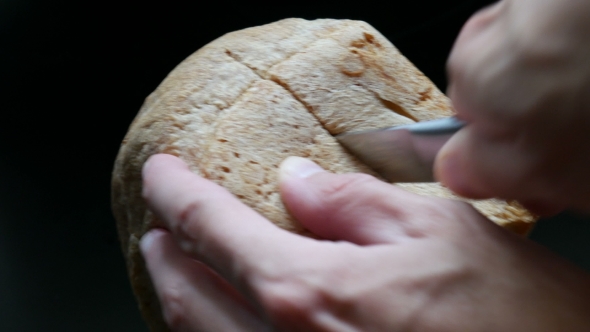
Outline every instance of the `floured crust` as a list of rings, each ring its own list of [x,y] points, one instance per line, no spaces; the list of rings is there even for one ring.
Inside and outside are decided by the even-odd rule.
[[[508,202],[496,199],[476,200],[466,199],[458,197],[449,190],[438,183],[400,183],[396,185],[408,191],[418,194],[428,196],[435,196],[443,198],[457,199],[468,202],[477,210],[484,215],[497,224],[514,232],[523,235],[527,234],[538,218],[533,215],[516,201],[512,201]]]
[[[449,116],[452,112],[447,98],[381,35],[369,25],[360,21],[287,19],[271,24],[230,33],[205,46],[178,65],[146,100],[124,139],[115,163],[112,181],[112,208],[117,220],[120,239],[127,261],[130,278],[142,312],[152,331],[168,331],[162,319],[159,305],[138,249],[138,241],[145,232],[160,223],[147,209],[141,195],[141,167],[149,155],[168,152],[186,161],[194,172],[218,183],[280,227],[299,233],[305,232],[286,211],[279,197],[276,175],[279,162],[292,155],[310,158],[326,169],[335,173],[360,172],[373,173],[341,147],[333,136],[344,132],[384,127]],[[536,219],[517,204],[497,201],[471,202],[479,211],[498,224],[522,234],[527,232]],[[456,198],[447,190],[436,184],[400,184],[403,188],[419,194]]]

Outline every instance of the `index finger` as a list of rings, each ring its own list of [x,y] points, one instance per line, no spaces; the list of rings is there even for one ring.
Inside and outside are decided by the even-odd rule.
[[[225,189],[210,181],[200,177],[190,171],[186,164],[177,157],[162,154],[153,156],[144,164],[143,175],[143,195],[150,207],[167,226],[177,240],[182,249],[208,265],[237,287],[250,294],[250,289],[245,278],[262,263],[278,260],[278,250],[292,254],[306,239],[279,228],[241,202]],[[283,257],[277,261],[284,261]]]

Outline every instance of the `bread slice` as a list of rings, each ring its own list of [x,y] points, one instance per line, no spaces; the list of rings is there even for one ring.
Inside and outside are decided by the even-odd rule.
[[[141,196],[141,167],[149,156],[156,153],[168,153],[178,156],[188,163],[194,172],[218,183],[280,227],[301,234],[306,232],[286,211],[278,194],[277,169],[282,160],[292,155],[310,158],[326,169],[335,173],[355,172],[374,173],[340,146],[333,136],[345,132],[385,127],[452,115],[449,100],[386,39],[368,24],[360,21],[287,19],[274,23],[230,33],[210,43],[183,61],[146,100],[124,139],[115,163],[112,181],[112,207],[117,221],[121,244],[126,257],[130,278],[142,312],[152,331],[167,331],[160,313],[160,308],[138,249],[138,241],[146,231],[161,224],[148,210]],[[495,222],[520,234],[526,233],[536,218],[516,203],[488,200],[472,202],[478,210]],[[419,194],[459,199],[439,184],[399,184],[406,189]]]

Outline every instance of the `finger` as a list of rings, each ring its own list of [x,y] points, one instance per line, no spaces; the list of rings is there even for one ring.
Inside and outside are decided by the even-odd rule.
[[[262,321],[250,304],[234,289],[224,280],[209,268],[185,254],[177,245],[169,232],[163,230],[155,229],[144,235],[141,241],[140,246],[143,255],[154,286],[162,307],[164,317],[170,328],[175,331],[263,331]]]
[[[490,99],[497,103],[498,99],[496,95],[490,97],[491,92],[489,86],[482,90],[482,83],[489,79],[490,72],[494,72],[490,66],[481,66],[490,63],[490,58],[499,57],[494,52],[495,48],[489,48],[490,44],[497,44],[497,35],[499,17],[504,9],[504,2],[500,1],[482,9],[471,17],[462,28],[460,33],[453,46],[446,65],[448,80],[447,94],[451,100],[455,111],[462,120],[470,123],[477,117],[482,123],[482,117],[492,116],[485,110],[478,109],[473,105],[486,99]],[[496,65],[496,62],[491,62]]]
[[[473,124],[461,130],[452,137],[443,147],[440,151],[435,162],[435,178],[460,196],[477,199],[496,197],[511,198],[519,198],[521,189],[530,186],[530,176],[532,171],[533,157],[517,148],[517,137],[502,137],[488,138],[477,132],[477,128]]]
[[[493,197],[493,193],[490,189],[488,185],[489,180],[483,178],[477,167],[481,167],[478,161],[480,152],[474,151],[478,155],[473,155],[473,148],[471,142],[471,128],[465,128],[453,136],[438,153],[434,168],[435,178],[457,194],[461,196],[477,199]],[[489,147],[480,145],[480,149],[484,150]],[[498,157],[502,157],[501,153]]]
[[[458,195],[474,199],[497,198],[508,200],[517,200],[533,213],[544,216],[551,216],[565,209],[567,205],[563,198],[568,195],[557,196],[554,194],[556,186],[547,175],[539,156],[534,147],[527,147],[519,143],[523,140],[518,135],[495,136],[488,138],[478,132],[478,128],[474,125],[469,125],[452,137],[439,152],[434,167],[435,178]]]
[[[322,237],[333,240],[344,240],[359,244],[393,243],[416,237],[422,237],[443,227],[449,227],[443,216],[451,212],[454,208],[448,209],[454,202],[441,199],[418,196],[364,174],[332,174],[324,171],[312,161],[297,157],[290,157],[281,164],[280,185],[282,198],[290,212],[307,228]]]
[[[500,1],[488,5],[482,8],[472,15],[462,28],[457,39],[459,42],[463,39],[470,39],[475,35],[486,29],[491,24],[495,21],[505,8],[505,1]]]
[[[252,296],[247,279],[264,262],[271,262],[280,256],[279,248],[286,254],[296,253],[298,248],[302,247],[301,241],[309,240],[280,229],[242,203],[225,189],[192,173],[181,159],[168,155],[155,155],[148,160],[143,168],[144,186],[143,195],[152,209],[172,232],[182,249],[210,266],[248,296]]]
[[[435,162],[435,177],[454,192],[462,196],[478,199],[496,197],[508,199],[519,199],[526,198],[531,201],[545,201],[549,198],[545,195],[550,192],[543,181],[539,181],[542,177],[536,167],[539,163],[533,150],[519,147],[519,136],[494,137],[489,138],[479,133],[475,126],[467,126],[452,137],[440,151]]]

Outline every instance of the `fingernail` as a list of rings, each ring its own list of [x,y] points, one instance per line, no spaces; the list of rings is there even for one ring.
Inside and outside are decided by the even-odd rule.
[[[291,156],[284,160],[281,165],[280,168],[281,175],[286,175],[295,177],[300,178],[306,178],[314,174],[321,172],[325,172],[325,170],[311,160],[304,158]]]
[[[143,235],[140,240],[139,246],[142,253],[144,255],[149,251],[155,241],[155,238],[163,231],[159,229],[152,229]]]

